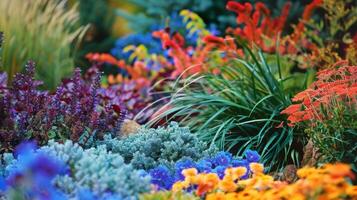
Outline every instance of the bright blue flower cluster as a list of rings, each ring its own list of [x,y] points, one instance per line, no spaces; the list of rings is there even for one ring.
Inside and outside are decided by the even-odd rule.
[[[162,164],[157,167],[148,171],[150,175],[152,184],[156,185],[160,190],[170,190],[172,186],[175,182],[184,180],[184,176],[182,174],[182,170],[190,168],[196,168],[199,173],[217,173],[220,178],[223,178],[226,168],[231,167],[243,167],[247,168],[247,172],[243,179],[248,178],[250,173],[250,169],[249,164],[253,162],[259,162],[260,158],[259,154],[256,151],[248,150],[245,153],[245,158],[237,158],[233,157],[230,153],[222,151],[213,156],[204,158],[196,162],[188,158],[182,159],[175,163],[175,165],[171,167]]]
[[[0,178],[0,190],[10,199],[48,199],[59,200],[66,199],[64,194],[53,186],[52,182],[57,175],[64,175],[67,173],[68,169],[64,162],[49,156],[43,153],[33,153],[36,146],[34,143],[22,143],[16,150],[15,154],[17,161],[16,167],[10,168],[7,169],[7,178]]]

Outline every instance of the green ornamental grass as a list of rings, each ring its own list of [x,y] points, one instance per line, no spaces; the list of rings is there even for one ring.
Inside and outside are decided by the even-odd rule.
[[[10,79],[16,73],[22,70],[22,68],[28,60],[32,60],[38,65],[37,69],[36,78],[44,80],[46,88],[54,89],[63,77],[70,75],[74,67],[73,56],[73,47],[75,40],[79,41],[86,29],[85,27],[78,27],[79,18],[75,6],[71,8],[66,8],[65,1],[47,0],[26,1],[20,0],[2,0],[0,3],[0,31],[4,33],[4,43],[1,58],[0,70],[8,72]]]
[[[256,149],[262,156],[262,162],[271,167],[279,168],[288,163],[298,164],[302,156],[300,150],[305,141],[304,135],[290,127],[286,126],[277,127],[286,120],[279,112],[291,104],[290,98],[297,92],[305,89],[311,80],[311,73],[291,73],[293,65],[286,58],[282,58],[278,55],[266,55],[261,52],[255,52],[245,47],[246,58],[233,60],[229,65],[220,67],[223,72],[219,75],[210,75],[194,76],[182,81],[180,86],[173,94],[165,110],[148,124],[150,126],[162,121],[179,120],[182,124],[186,125],[199,134],[199,138],[205,141],[216,144],[219,148],[241,155],[247,149]]]

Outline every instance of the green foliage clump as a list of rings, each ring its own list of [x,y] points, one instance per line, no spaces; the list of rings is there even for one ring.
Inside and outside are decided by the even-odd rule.
[[[164,111],[161,115],[149,123],[151,125],[162,120],[180,119],[182,124],[189,126],[198,133],[200,139],[215,144],[221,149],[240,155],[247,149],[256,149],[262,157],[262,161],[270,167],[279,168],[288,163],[299,163],[301,146],[304,142],[304,137],[299,137],[291,127],[284,126],[278,127],[286,120],[279,114],[282,110],[291,104],[290,98],[298,91],[305,89],[311,80],[308,73],[291,73],[292,66],[286,59],[282,59],[279,55],[266,55],[261,52],[256,53],[246,48],[245,57],[241,59],[234,59],[225,66],[219,67],[223,71],[218,75],[203,75],[199,77],[193,76],[183,82],[184,87],[177,90],[174,89],[174,93],[168,105],[169,109]]]
[[[55,185],[70,197],[74,197],[82,190],[87,190],[92,192],[94,196],[99,197],[107,192],[124,197],[122,198],[137,196],[138,194],[150,191],[150,180],[148,176],[143,176],[140,171],[133,169],[131,165],[125,164],[122,157],[118,154],[107,151],[105,146],[101,146],[84,150],[79,145],[68,140],[64,144],[60,144],[53,141],[50,141],[48,145],[43,147],[37,151],[45,153],[47,155],[55,157],[65,162],[70,168],[68,175],[61,176],[57,176],[55,180]]]
[[[4,31],[4,44],[2,52],[1,70],[6,71],[11,79],[15,73],[20,72],[25,64],[30,59],[37,63],[37,67],[36,78],[43,80],[47,88],[53,89],[58,85],[62,78],[70,75],[74,67],[73,56],[73,44],[76,39],[80,39],[86,28],[78,26],[79,19],[75,5],[72,9],[67,9],[64,1],[39,0],[35,1],[9,0],[4,0],[0,2],[0,31]]]
[[[209,147],[206,143],[199,140],[196,135],[191,133],[187,127],[179,127],[177,123],[171,123],[167,128],[161,127],[154,129],[141,128],[138,133],[119,140],[117,139],[106,138],[104,142],[109,150],[115,153],[119,153],[124,159],[126,163],[131,163],[134,168],[147,170],[155,167],[160,164],[164,164],[168,165],[173,164],[180,159],[187,157],[193,160],[197,160],[208,155],[210,155],[216,152],[215,146]]]
[[[324,121],[318,120],[313,120],[306,124],[306,132],[312,140],[315,148],[316,147],[321,155],[319,159],[320,162],[339,162],[355,164],[354,165],[356,171],[357,169],[357,107],[349,106],[344,102],[333,100],[329,106],[322,106],[322,110],[328,110],[329,115]]]

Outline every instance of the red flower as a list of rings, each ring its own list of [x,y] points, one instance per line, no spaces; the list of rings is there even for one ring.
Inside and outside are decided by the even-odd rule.
[[[334,109],[332,104],[332,100],[336,100],[350,106],[356,106],[357,100],[357,66],[344,66],[336,69],[328,69],[318,72],[317,77],[318,80],[313,83],[310,88],[297,94],[292,100],[295,103],[282,111],[281,114],[287,114],[291,126],[303,121],[316,120],[324,120],[332,117],[330,110]],[[334,65],[339,66],[346,64],[345,62],[339,62]],[[322,105],[325,109],[324,114],[320,109]]]

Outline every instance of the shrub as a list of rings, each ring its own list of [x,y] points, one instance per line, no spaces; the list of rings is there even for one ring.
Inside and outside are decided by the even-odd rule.
[[[37,89],[41,82],[35,80],[34,75],[35,71],[33,62],[29,62],[26,66],[25,73],[16,75],[13,80],[11,86],[2,86],[0,90],[0,127],[1,151],[12,151],[14,146],[18,145],[22,140],[33,139],[38,141],[40,145],[46,144],[48,140],[53,139],[61,141],[68,139],[79,142],[83,144],[89,143],[95,139],[99,139],[103,137],[104,133],[110,132],[114,134],[118,134],[125,112],[120,106],[120,102],[111,101],[100,95],[99,88],[100,77],[99,73],[94,73],[92,78],[86,82],[81,77],[80,71],[77,70],[72,78],[63,82],[61,86],[57,88],[55,93],[51,94],[47,91],[41,91]],[[0,75],[5,79],[7,75]]]
[[[303,136],[299,138],[292,128],[278,125],[286,119],[279,114],[283,109],[291,104],[290,98],[295,92],[304,89],[310,80],[308,73],[290,73],[291,65],[283,58],[266,55],[260,52],[254,53],[247,49],[244,59],[235,58],[220,68],[221,73],[217,75],[210,74],[191,77],[183,82],[184,87],[174,91],[170,101],[156,118],[149,124],[153,124],[161,120],[178,120],[198,133],[199,138],[207,142],[214,143],[221,149],[240,155],[247,149],[255,149],[262,155],[262,161],[268,165],[278,167],[290,162],[299,163],[299,151],[304,140]]]
[[[10,80],[17,73],[21,71],[27,60],[32,59],[38,63],[36,77],[44,81],[46,88],[53,89],[60,83],[61,79],[67,76],[72,72],[74,64],[73,57],[72,44],[76,39],[80,39],[86,28],[78,26],[79,18],[76,12],[76,6],[67,10],[64,2],[45,0],[40,0],[35,2],[29,1],[24,2],[22,1],[5,0],[0,2],[0,26],[5,35],[5,39],[2,54],[2,58],[1,69],[8,73]]]
[[[306,129],[306,131],[313,142],[315,147],[318,148],[322,155],[321,161],[330,162],[335,162],[337,161],[357,164],[357,159],[355,155],[357,154],[357,145],[355,141],[357,141],[357,66],[344,66],[345,63],[340,62],[335,64],[334,68],[323,70],[318,72],[316,81],[307,89],[297,94],[292,100],[295,103],[281,112],[287,115],[291,126],[299,126]]]
[[[134,168],[147,170],[155,167],[161,164],[172,164],[180,159],[187,157],[193,160],[197,160],[205,156],[210,155],[216,151],[214,146],[210,147],[205,143],[200,140],[186,128],[179,127],[177,123],[171,123],[167,128],[161,127],[154,129],[141,128],[138,133],[119,140],[117,139],[106,138],[104,142],[109,150],[115,153],[118,153],[123,156],[125,162],[132,164]]]
[[[246,168],[246,174],[241,178],[248,178],[250,171],[249,164],[253,162],[259,162],[260,156],[255,152],[249,150],[245,152],[245,159],[237,158],[233,158],[232,154],[225,152],[219,152],[215,155],[209,156],[202,158],[196,162],[191,159],[185,158],[180,160],[176,162],[174,166],[159,165],[159,166],[148,171],[151,177],[151,182],[155,185],[161,190],[163,189],[170,190],[172,186],[175,182],[184,180],[184,176],[182,175],[182,171],[189,168],[196,168],[199,173],[216,173],[222,179],[224,175],[224,171],[228,168],[233,167],[242,167]]]
[[[60,174],[56,176],[52,182],[55,187],[61,192],[65,194],[67,198],[84,197],[83,193],[87,193],[86,197],[91,195],[97,199],[103,198],[109,196],[117,199],[134,198],[140,194],[138,193],[148,192],[150,189],[150,181],[148,176],[144,176],[140,171],[134,169],[129,165],[124,164],[122,157],[119,154],[108,152],[104,146],[84,150],[77,144],[67,141],[62,145],[51,140],[48,145],[34,151],[34,156],[43,155],[49,156],[64,163],[68,166],[65,174]],[[8,173],[26,168],[18,157],[6,167]],[[41,169],[42,168],[38,166],[32,169],[36,170]],[[47,183],[49,187],[53,184]],[[38,177],[34,177],[36,182]],[[49,165],[51,163],[45,163]]]
[[[317,169],[316,168],[306,167],[297,171],[300,180],[296,182],[289,184],[279,181],[274,181],[274,178],[263,173],[264,169],[262,165],[255,163],[251,163],[250,166],[252,170],[252,177],[246,180],[241,180],[240,178],[246,169],[241,167],[235,168],[230,168],[225,171],[225,175],[222,180],[214,173],[207,173],[198,174],[194,168],[185,170],[183,173],[185,176],[185,181],[175,183],[172,192],[174,194],[192,186],[196,186],[194,190],[196,195],[204,198],[208,200],[213,199],[289,199],[294,198],[309,199],[313,198],[330,199],[353,199],[357,197],[356,191],[357,187],[352,185],[347,179],[352,179],[354,176],[348,165],[340,164],[333,165],[329,164]],[[174,199],[174,195],[170,197]]]

